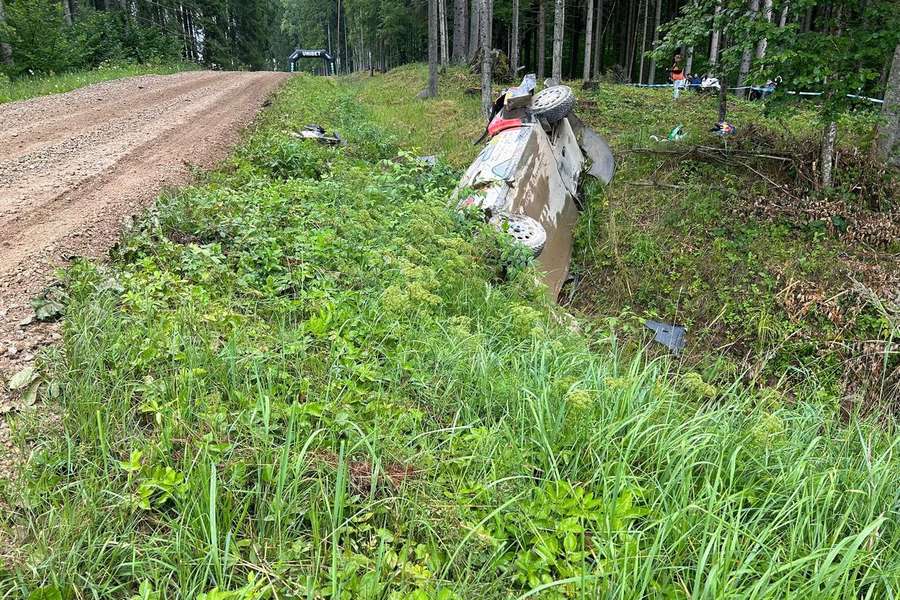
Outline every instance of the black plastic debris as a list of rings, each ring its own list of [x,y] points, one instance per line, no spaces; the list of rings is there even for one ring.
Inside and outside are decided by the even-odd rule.
[[[344,140],[335,132],[329,135],[322,126],[315,124],[311,124],[306,126],[301,130],[293,134],[295,137],[303,139],[312,139],[326,145],[331,145],[335,146],[345,144]]]
[[[654,340],[670,349],[675,355],[679,355],[685,347],[685,337],[686,331],[683,327],[672,324],[661,323],[656,321],[649,320],[645,322],[645,326],[656,333]]]

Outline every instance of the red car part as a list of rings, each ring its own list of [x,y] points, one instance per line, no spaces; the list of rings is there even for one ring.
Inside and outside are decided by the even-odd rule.
[[[488,133],[491,138],[498,133],[505,130],[522,126],[523,123],[521,118],[505,119],[500,116],[502,115],[497,115],[491,122],[488,127]]]

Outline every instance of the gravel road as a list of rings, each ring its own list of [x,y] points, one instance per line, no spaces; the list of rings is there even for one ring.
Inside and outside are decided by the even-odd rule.
[[[210,168],[223,159],[269,95],[287,77],[284,73],[190,72],[167,76],[146,76],[105,82],[67,93],[0,105],[0,479],[11,462],[9,434],[3,415],[18,409],[16,396],[8,392],[4,382],[13,373],[27,365],[41,346],[59,338],[57,326],[31,322],[31,300],[52,281],[54,269],[77,257],[103,258],[118,238],[125,220],[149,205],[161,189],[189,183],[192,167]]]

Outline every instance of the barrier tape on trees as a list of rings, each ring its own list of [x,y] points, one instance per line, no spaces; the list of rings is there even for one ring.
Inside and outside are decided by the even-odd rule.
[[[725,88],[730,91],[744,90],[748,89],[761,92],[773,92],[774,88],[755,86],[739,86],[735,87]],[[651,88],[672,88],[675,84],[625,84],[632,87]],[[848,98],[864,100],[878,104],[883,104],[884,100],[880,99],[851,94],[847,94]],[[795,91],[787,91],[786,93],[791,95],[808,96],[821,96],[823,92]],[[682,89],[690,89],[698,87],[686,85]],[[706,88],[709,89],[716,89],[714,88]]]

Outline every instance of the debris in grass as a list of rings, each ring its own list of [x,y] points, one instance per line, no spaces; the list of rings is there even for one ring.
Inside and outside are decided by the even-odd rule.
[[[345,141],[341,138],[337,132],[333,132],[330,136],[321,125],[315,124],[311,124],[306,126],[301,130],[294,133],[293,136],[301,139],[311,139],[319,141],[320,144],[336,146],[345,144]]]
[[[686,133],[683,128],[683,125],[679,124],[673,128],[665,138],[660,138],[659,136],[653,135],[648,137],[655,142],[673,142],[680,141],[686,137]]]
[[[709,130],[716,135],[723,137],[733,135],[736,130],[735,126],[725,120],[720,122],[716,123],[714,127]]]
[[[654,340],[670,349],[675,355],[679,355],[685,346],[685,335],[686,331],[683,327],[672,324],[661,323],[653,320],[649,320],[645,322],[645,326],[656,333]]]

